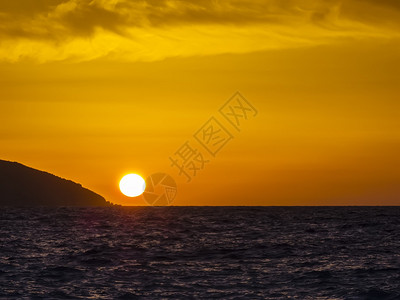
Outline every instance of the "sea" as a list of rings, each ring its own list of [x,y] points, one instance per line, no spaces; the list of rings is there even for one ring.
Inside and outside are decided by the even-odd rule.
[[[400,207],[107,207],[103,208],[67,207],[44,208],[0,208],[0,299],[400,299]]]

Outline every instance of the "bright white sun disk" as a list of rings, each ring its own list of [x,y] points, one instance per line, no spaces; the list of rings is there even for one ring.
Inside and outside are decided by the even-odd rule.
[[[121,192],[125,195],[129,197],[135,197],[140,195],[144,192],[146,185],[145,180],[140,176],[136,174],[129,174],[124,176],[121,180],[119,185],[120,187]]]

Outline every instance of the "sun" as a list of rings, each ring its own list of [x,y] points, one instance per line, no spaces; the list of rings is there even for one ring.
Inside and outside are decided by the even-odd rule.
[[[146,183],[144,179],[140,176],[136,174],[129,174],[124,176],[121,180],[119,184],[120,189],[123,194],[129,197],[135,197],[141,195],[144,191],[146,187]]]

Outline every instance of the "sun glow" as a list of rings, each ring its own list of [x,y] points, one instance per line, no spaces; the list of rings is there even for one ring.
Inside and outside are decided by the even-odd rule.
[[[140,195],[144,192],[146,185],[145,180],[140,176],[136,174],[129,174],[124,176],[121,180],[119,185],[120,187],[121,192],[125,195],[129,197],[135,197]]]

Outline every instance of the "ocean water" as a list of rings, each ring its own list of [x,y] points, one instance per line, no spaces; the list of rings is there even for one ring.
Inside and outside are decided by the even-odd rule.
[[[0,208],[0,299],[210,299],[216,298],[225,299],[400,299],[400,207],[141,207],[111,207],[107,208]]]

